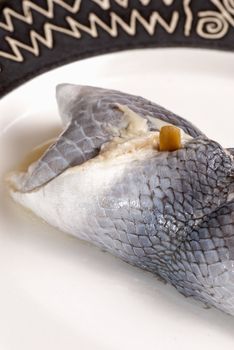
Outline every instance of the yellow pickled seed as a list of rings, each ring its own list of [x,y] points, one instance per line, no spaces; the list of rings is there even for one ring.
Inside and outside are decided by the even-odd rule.
[[[181,133],[180,129],[174,126],[170,125],[169,125],[161,128],[160,132],[159,141],[159,150],[162,151],[173,151],[177,150],[181,148]]]

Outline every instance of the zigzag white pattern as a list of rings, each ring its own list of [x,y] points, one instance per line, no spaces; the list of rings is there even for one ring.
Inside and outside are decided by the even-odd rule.
[[[0,56],[17,62],[23,62],[24,58],[20,50],[20,48],[29,52],[36,56],[40,55],[39,42],[48,48],[52,50],[54,41],[53,38],[53,32],[58,32],[77,39],[81,38],[81,32],[85,32],[94,37],[98,37],[98,27],[102,28],[105,31],[112,37],[118,37],[118,28],[120,27],[128,34],[132,36],[136,35],[137,28],[137,24],[140,23],[150,36],[155,33],[157,23],[169,33],[173,33],[177,26],[179,19],[179,14],[176,10],[172,14],[171,20],[169,24],[162,18],[158,12],[153,11],[148,22],[138,11],[133,9],[131,13],[129,24],[125,22],[115,12],[110,12],[111,25],[109,26],[99,18],[96,14],[92,13],[89,14],[89,18],[90,26],[85,26],[69,16],[65,17],[70,29],[69,29],[52,24],[47,21],[44,25],[44,37],[33,30],[30,31],[31,46],[8,36],[4,37],[12,51],[12,54],[0,50]],[[81,0],[76,0],[73,6],[69,6],[69,5],[60,0],[48,0],[48,10],[40,8],[31,1],[25,0],[23,10],[25,15],[23,16],[14,12],[14,17],[24,21],[25,22],[31,24],[33,20],[30,9],[33,9],[44,15],[48,18],[53,18],[54,3],[64,7],[69,12],[74,14],[78,12],[80,8]],[[5,12],[6,23],[4,24],[0,23],[6,29],[12,31],[14,27],[11,19],[12,13],[7,8]]]
[[[23,0],[22,5],[23,15],[22,15],[15,11],[10,8],[3,9],[3,15],[6,21],[5,23],[0,22],[0,28],[12,32],[14,31],[14,26],[11,18],[15,18],[19,20],[28,24],[33,24],[33,18],[31,9],[41,14],[45,17],[50,19],[54,19],[54,5],[56,4],[62,7],[71,13],[75,13],[79,12],[80,6],[82,0],[75,0],[73,5],[71,6],[65,2],[61,0],[47,0],[47,10],[37,5],[29,0]]]
[[[94,2],[98,4],[102,9],[106,10],[111,8],[110,0],[91,0]],[[129,0],[115,0],[116,3],[121,6],[125,8],[127,8],[129,4]],[[152,0],[139,0],[142,5],[147,6],[151,1]],[[163,2],[167,1],[169,0],[163,0]]]
[[[6,8],[2,11],[6,21],[5,23],[0,22],[0,27],[8,31],[13,32],[14,28],[12,21],[12,17],[18,19],[28,24],[33,24],[33,18],[31,10],[36,11],[46,17],[52,19],[54,16],[54,5],[56,4],[62,7],[68,11],[72,13],[76,13],[79,11],[81,2],[83,0],[75,0],[73,5],[71,6],[62,0],[47,0],[47,10],[41,7],[30,0],[23,0],[22,5],[23,15],[18,13],[10,8]],[[95,3],[99,5],[102,9],[106,10],[111,8],[110,0],[91,0]],[[127,8],[129,4],[129,0],[114,0],[117,4],[125,8]],[[142,5],[147,6],[152,0],[139,0]],[[166,5],[170,4],[175,0],[162,0]]]
[[[148,21],[136,10],[132,9],[129,23],[126,22],[114,12],[108,12],[110,16],[110,27],[94,13],[89,13],[89,24],[87,27],[68,15],[65,19],[69,28],[60,27],[53,24],[48,21],[44,23],[44,36],[32,30],[29,33],[31,44],[30,46],[10,36],[5,36],[5,41],[8,43],[12,53],[0,51],[0,57],[19,62],[25,61],[20,49],[26,50],[36,56],[40,55],[39,42],[51,50],[54,45],[54,40],[53,33],[56,32],[78,39],[82,37],[82,31],[93,37],[98,37],[98,28],[101,28],[113,37],[117,37],[119,28],[122,28],[127,34],[132,36],[136,35],[137,27],[138,22],[142,26],[149,35],[154,35],[158,23],[162,28],[170,34],[174,33],[179,20],[179,11],[172,11],[171,19],[168,24],[157,11],[153,11]],[[203,38],[216,39],[220,38],[226,35],[230,26],[234,27],[234,19],[231,14],[234,14],[234,0],[210,0],[216,7],[219,11],[201,11],[197,14],[199,18],[196,30],[198,35]],[[54,19],[54,11],[55,5],[62,7],[69,13],[76,14],[80,11],[82,0],[74,0],[73,5],[69,5],[65,0],[45,0],[47,8],[43,8],[36,4],[31,0],[22,0],[22,14],[19,13],[9,8],[4,8],[3,13],[6,22],[0,22],[0,29],[10,32],[14,32],[14,25],[13,20],[17,19],[27,24],[32,25],[34,20],[33,16],[33,12],[37,12],[49,20]],[[190,35],[193,22],[193,14],[190,6],[191,0],[183,0],[183,5],[186,18],[184,29],[185,37]],[[89,0],[98,5],[104,10],[111,10],[110,0]],[[129,4],[129,0],[112,0],[122,7],[127,8]],[[147,6],[152,0],[138,0],[143,6]],[[165,5],[169,6],[173,4],[174,0],[162,0]]]

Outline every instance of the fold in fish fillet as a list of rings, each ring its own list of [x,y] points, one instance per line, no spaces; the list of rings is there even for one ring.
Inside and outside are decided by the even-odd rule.
[[[10,177],[10,191],[13,198],[52,225],[79,238],[89,241],[128,262],[158,275],[176,287],[180,292],[234,315],[234,180],[233,152],[222,148],[219,144],[209,139],[190,123],[161,107],[142,98],[111,90],[63,84],[57,88],[58,105],[64,124],[64,131],[36,162],[30,165],[26,171],[13,173]]]

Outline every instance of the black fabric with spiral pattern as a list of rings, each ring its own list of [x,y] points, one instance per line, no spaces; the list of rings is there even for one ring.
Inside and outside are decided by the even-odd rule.
[[[72,61],[105,53],[128,49],[154,47],[196,47],[227,50],[234,51],[234,0],[228,0],[77,0],[0,0],[0,96],[4,95],[24,82],[43,72]]]

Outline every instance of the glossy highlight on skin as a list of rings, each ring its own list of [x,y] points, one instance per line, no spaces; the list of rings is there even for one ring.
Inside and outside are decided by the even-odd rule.
[[[58,106],[64,125],[64,131],[42,156],[39,160],[29,166],[28,172],[14,173],[10,180],[16,190],[11,190],[12,197],[18,202],[52,225],[79,238],[90,242],[129,263],[158,275],[171,284],[180,292],[234,315],[234,300],[233,296],[234,284],[234,203],[233,199],[234,181],[234,167],[233,154],[205,136],[202,132],[187,121],[159,106],[138,96],[134,96],[112,90],[67,84],[58,86],[57,93]],[[158,138],[159,147],[155,147],[152,141]]]

